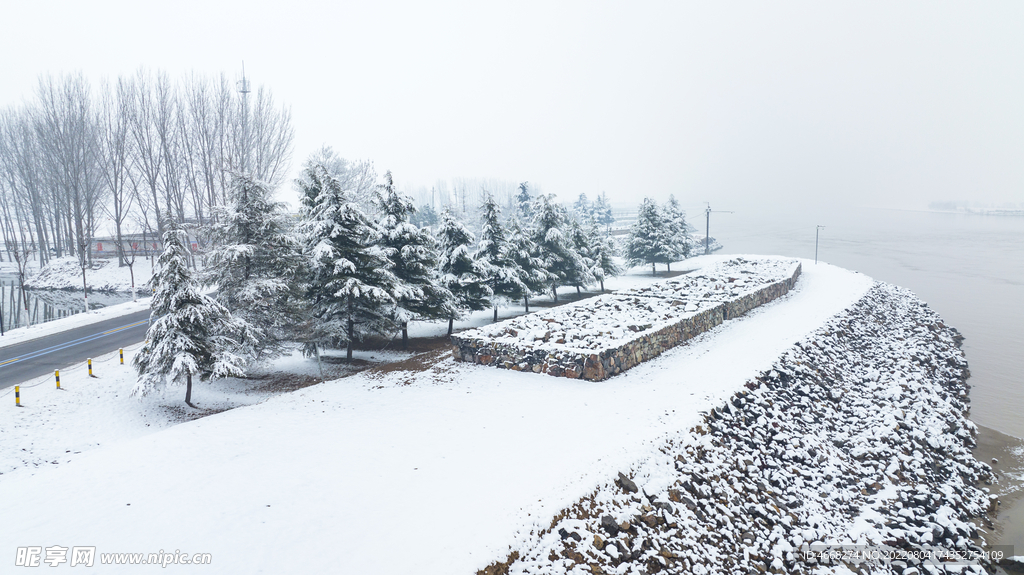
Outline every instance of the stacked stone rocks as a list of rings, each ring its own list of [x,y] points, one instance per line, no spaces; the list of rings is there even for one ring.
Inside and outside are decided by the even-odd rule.
[[[785,295],[795,284],[801,270],[800,264],[794,260],[767,259],[751,260],[737,258],[691,274],[640,288],[605,295],[571,305],[542,311],[461,333],[452,337],[453,356],[456,360],[557,376],[600,381],[627,370],[754,308]]]
[[[762,573],[877,573],[911,575],[936,572],[983,573],[995,567],[982,552],[984,542],[975,523],[991,512],[989,494],[977,484],[991,478],[991,468],[973,457],[975,426],[969,421],[968,372],[958,333],[906,289],[878,283],[862,300],[792,349],[726,403],[710,412],[699,426],[669,438],[658,454],[638,464],[631,477],[621,474],[554,518],[549,529],[480,573],[535,574]]]

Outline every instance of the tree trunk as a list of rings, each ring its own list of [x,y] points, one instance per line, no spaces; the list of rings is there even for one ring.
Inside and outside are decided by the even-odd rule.
[[[600,281],[600,287],[602,292],[606,291],[605,290],[603,282],[603,277]]]
[[[84,264],[82,267],[83,286],[83,290],[85,310],[86,314],[89,310],[88,303],[87,287],[86,278],[86,267]]]
[[[192,386],[192,374],[187,372],[186,386],[186,390],[185,403],[190,407],[196,408],[191,402]]]
[[[408,347],[408,322],[403,322],[402,329],[402,340],[403,350],[406,350]]]
[[[134,256],[133,259],[132,264],[128,264],[130,272],[131,280],[131,286],[133,302],[136,301],[136,292],[134,280],[133,266],[134,262]]]
[[[578,284],[576,287],[577,291],[577,294],[581,294],[581,288]]]
[[[528,296],[524,295],[523,300],[524,300],[525,310],[526,313],[529,313],[529,303]]]
[[[671,262],[666,262],[667,270],[670,274],[671,270]]]
[[[353,355],[354,324],[353,314],[354,310],[354,306],[351,295],[350,295],[347,302],[348,312],[347,331],[348,335],[346,360],[350,365]]]
[[[656,265],[653,261],[652,264],[652,275],[656,276]]]
[[[453,323],[454,319],[453,318],[449,318],[448,330],[447,335],[451,336],[453,333]]]
[[[553,300],[556,304],[558,300],[557,297],[557,286],[553,285],[552,288],[553,296]]]
[[[494,310],[493,317],[493,321],[496,322],[498,321],[498,308],[499,307],[495,306],[493,312]]]

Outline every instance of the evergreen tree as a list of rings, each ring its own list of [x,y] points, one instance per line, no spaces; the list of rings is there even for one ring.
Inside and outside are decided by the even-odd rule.
[[[424,204],[411,215],[410,216],[410,222],[419,227],[423,228],[435,226],[439,223],[439,216],[434,208],[429,204]]]
[[[548,286],[556,303],[557,301],[557,288],[561,285],[575,285],[586,282],[588,276],[593,281],[585,262],[573,245],[571,239],[564,231],[567,223],[565,208],[555,203],[551,195],[541,195],[536,200],[534,210],[535,214],[533,238],[538,247],[537,256],[541,259],[543,268],[548,272],[549,281]]]
[[[518,185],[519,192],[516,196],[516,201],[518,206],[518,210],[517,214],[521,221],[526,222],[532,221],[533,217],[533,207],[534,199],[531,195],[528,188],[528,182],[523,182]]]
[[[671,254],[666,237],[668,231],[656,202],[645,197],[638,211],[637,218],[632,227],[627,242],[626,253],[627,261],[630,266],[645,264],[652,264],[652,275],[656,273],[655,264],[670,261]]]
[[[581,193],[573,205],[573,211],[576,218],[581,221],[587,221],[593,212],[593,207],[586,194],[585,193]]]
[[[517,218],[513,217],[509,223],[508,234],[509,257],[516,266],[519,278],[525,288],[522,295],[526,312],[529,313],[529,299],[532,294],[543,293],[552,278],[545,268],[543,260],[538,256],[539,248],[530,235],[522,226]]]
[[[393,264],[378,243],[382,234],[344,191],[340,183],[322,165],[312,164],[304,170],[298,182],[302,195],[300,234],[309,268],[308,274],[307,295],[314,325],[307,346],[307,351],[315,351],[320,344],[347,347],[347,359],[351,362],[354,342],[370,335],[387,335],[394,329],[394,307],[401,294],[400,283],[392,271]]]
[[[605,192],[602,192],[596,199],[593,205],[593,214],[597,221],[597,223],[609,229],[615,219],[613,215],[612,209]]]
[[[448,335],[453,332],[453,321],[459,317],[461,312],[483,310],[490,306],[489,298],[492,294],[487,282],[487,274],[483,266],[472,257],[469,246],[474,242],[473,236],[461,223],[456,220],[450,208],[446,208],[442,214],[441,226],[438,232],[440,284],[454,295],[458,305],[449,317]]]
[[[193,376],[198,375],[201,379],[244,375],[244,359],[230,351],[251,334],[246,333],[244,325],[232,319],[227,309],[215,300],[201,293],[198,283],[189,268],[189,252],[186,232],[172,225],[163,235],[164,252],[159,256],[156,270],[151,281],[154,290],[150,326],[147,332],[147,340],[132,362],[140,377],[131,395],[143,395],[153,390],[161,388],[168,382],[177,382],[184,376],[186,384],[185,402],[192,408],[191,397]]]
[[[498,308],[501,303],[522,298],[527,288],[519,276],[520,271],[511,253],[505,230],[500,221],[500,209],[492,195],[488,192],[481,207],[483,225],[478,250],[474,257],[482,264],[487,278],[486,282],[492,293],[491,302],[494,313],[494,321],[498,320]]]
[[[273,202],[268,186],[245,176],[234,175],[230,190],[231,205],[218,210],[216,223],[211,226],[210,233],[214,247],[209,255],[203,280],[206,285],[216,286],[216,299],[229,310],[234,318],[245,323],[256,337],[247,340],[237,353],[245,358],[262,359],[280,354],[285,341],[292,337],[288,327],[295,324],[300,296],[299,279],[301,264],[299,245],[285,230],[282,204]]]
[[[605,291],[604,284],[605,279],[621,274],[622,270],[614,256],[618,255],[618,251],[614,241],[610,235],[602,230],[597,221],[596,216],[590,220],[587,232],[588,242],[591,247],[591,257],[594,263],[592,271],[600,283],[601,292]]]
[[[577,287],[577,293],[581,292],[581,288],[597,281],[594,271],[596,262],[593,257],[595,248],[590,244],[589,238],[577,219],[571,219],[569,223],[569,235],[573,248],[582,261],[582,266],[567,270],[566,284]]]
[[[669,253],[667,264],[668,271],[670,271],[670,265],[672,261],[679,261],[689,257],[690,251],[685,216],[673,194],[663,208],[663,217],[666,228],[666,248]]]
[[[413,319],[431,319],[450,318],[456,311],[456,302],[452,293],[438,284],[435,272],[437,265],[437,252],[434,239],[427,230],[421,229],[409,222],[409,218],[416,212],[411,200],[396,190],[389,170],[384,177],[384,183],[377,188],[375,202],[381,215],[379,225],[381,229],[380,245],[393,264],[393,273],[399,283],[395,321],[402,328],[403,349],[408,348],[408,322]]]

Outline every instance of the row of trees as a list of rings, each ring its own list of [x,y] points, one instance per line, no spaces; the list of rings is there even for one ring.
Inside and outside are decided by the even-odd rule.
[[[416,211],[410,198],[397,190],[389,171],[372,191],[373,210],[365,210],[358,200],[361,180],[350,178],[351,168],[324,149],[307,162],[297,183],[301,204],[298,225],[291,225],[280,204],[271,201],[271,186],[250,177],[233,176],[227,207],[217,210],[207,232],[214,241],[204,271],[197,278],[189,272],[185,233],[174,226],[164,234],[165,246],[154,281],[154,320],[147,342],[134,361],[141,377],[136,392],[145,392],[169,380],[186,379],[186,401],[190,401],[192,376],[221,376],[243,373],[245,364],[276,355],[290,342],[302,342],[309,354],[317,354],[321,347],[346,348],[350,360],[354,342],[369,336],[391,337],[401,331],[404,345],[411,320],[447,320],[450,334],[454,321],[471,311],[493,308],[496,321],[499,307],[515,301],[546,293],[556,299],[559,286],[586,287],[618,273],[613,242],[595,216],[582,221],[548,195],[533,196],[525,183],[519,191],[532,218],[524,223],[516,213],[504,218],[495,197],[486,194],[478,210],[481,215],[479,241],[452,209],[444,209],[435,233],[410,221]],[[202,295],[199,283],[216,286],[216,296]]]
[[[251,92],[247,81],[232,82],[222,75],[215,78],[192,76],[174,82],[166,73],[141,70],[132,75],[121,76],[94,89],[82,74],[41,77],[32,101],[0,111],[0,227],[9,257],[25,259],[34,252],[43,266],[50,256],[79,255],[84,267],[92,239],[100,233],[115,236],[121,265],[126,264],[122,236],[128,229],[160,234],[168,224],[198,223],[200,229],[216,217],[216,206],[226,203],[231,173],[240,173],[276,187],[286,178],[294,137],[289,110],[276,104],[270,91],[262,87]]]

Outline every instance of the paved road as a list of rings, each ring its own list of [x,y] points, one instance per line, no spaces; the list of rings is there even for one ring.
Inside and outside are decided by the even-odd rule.
[[[0,390],[37,377],[53,373],[54,369],[61,369],[140,342],[144,340],[150,314],[148,310],[65,331],[60,333],[0,349]]]

